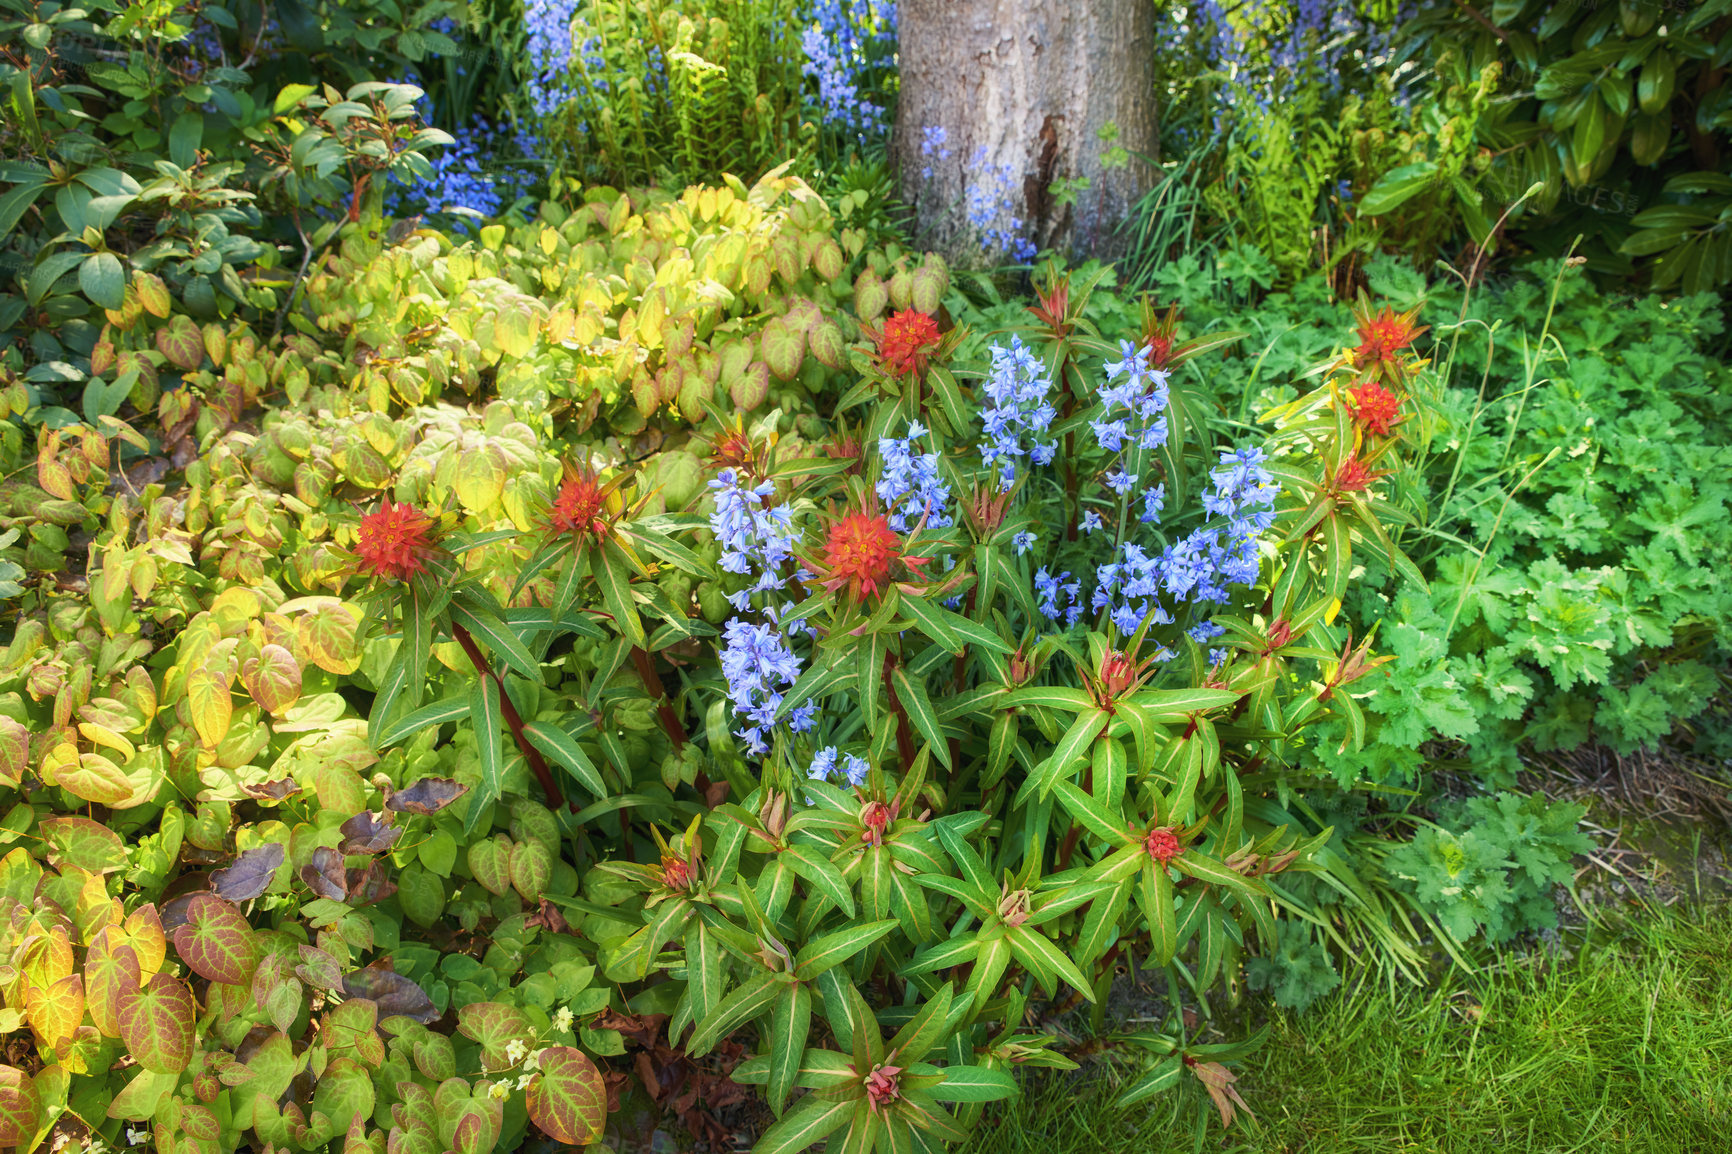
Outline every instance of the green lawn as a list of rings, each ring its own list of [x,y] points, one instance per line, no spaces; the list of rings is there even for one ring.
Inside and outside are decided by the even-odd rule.
[[[1224,1138],[1216,1115],[1200,1148],[1252,1152],[1339,1151],[1612,1151],[1707,1152],[1732,1150],[1732,909],[1690,910],[1649,909],[1622,922],[1607,944],[1585,948],[1573,962],[1545,965],[1538,957],[1510,958],[1495,972],[1468,979],[1455,975],[1433,989],[1359,989],[1331,996],[1303,1017],[1277,1014],[1268,1045],[1240,1068],[1238,1088],[1257,1118]],[[1028,1081],[1028,1093],[1015,1109],[987,1115],[967,1154],[1075,1154],[1193,1149],[1193,1121],[1206,1101],[1194,1085],[1145,1109],[1117,1112],[1110,1105],[1113,1079],[1100,1070]]]

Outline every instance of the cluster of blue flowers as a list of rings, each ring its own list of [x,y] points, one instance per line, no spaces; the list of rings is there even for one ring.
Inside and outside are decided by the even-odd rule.
[[[933,158],[943,161],[950,159],[952,152],[945,146],[947,133],[943,126],[935,125],[923,126],[920,149],[922,157]],[[922,179],[930,179],[932,175],[932,166],[928,164],[922,168]]]
[[[870,770],[870,765],[866,760],[853,754],[840,754],[834,746],[818,750],[807,771],[808,778],[815,780],[827,780],[840,771],[849,785],[856,787],[863,785]]]
[[[1128,440],[1144,450],[1156,449],[1165,444],[1168,433],[1165,411],[1169,401],[1168,372],[1149,367],[1150,347],[1122,339],[1120,361],[1106,364],[1108,384],[1099,391],[1104,417],[1090,422],[1099,446],[1110,452],[1119,452]]]
[[[546,117],[564,105],[575,94],[570,79],[574,45],[572,23],[576,7],[575,0],[524,0],[523,9],[527,38],[525,48],[535,74],[528,85],[531,102],[538,115]]]
[[[1021,184],[1009,165],[992,166],[987,163],[988,149],[983,144],[977,150],[968,170],[977,176],[970,182],[966,195],[966,212],[968,220],[980,233],[983,251],[1006,254],[1017,262],[1030,262],[1038,252],[1034,243],[1020,234],[1025,223],[1016,211]]]
[[[895,44],[895,9],[892,3],[874,4],[873,0],[815,0],[813,8],[814,23],[802,33],[802,45],[806,58],[802,72],[818,81],[818,106],[824,121],[858,136],[882,128],[884,109],[863,96],[875,47]],[[886,55],[887,48],[877,54]]]
[[[1259,570],[1257,540],[1274,523],[1274,503],[1280,489],[1264,466],[1266,456],[1259,447],[1222,451],[1220,463],[1211,475],[1212,486],[1202,501],[1211,518],[1226,518],[1225,526],[1212,521],[1155,555],[1132,542],[1123,543],[1118,559],[1098,568],[1092,608],[1105,612],[1121,633],[1132,633],[1150,615],[1157,624],[1170,624],[1175,618],[1160,602],[1164,598],[1169,605],[1222,603],[1228,599],[1230,586],[1254,584]],[[1192,629],[1191,636],[1200,643],[1219,635],[1222,630],[1209,621]],[[1222,656],[1212,652],[1211,662]]]
[[[785,564],[794,558],[795,533],[791,508],[770,504],[775,487],[767,480],[750,487],[735,468],[726,468],[710,484],[716,504],[709,523],[722,549],[722,570],[755,577],[747,587],[729,595],[730,604],[741,613],[750,612],[754,593],[773,594],[783,586]],[[767,737],[786,691],[800,675],[801,661],[789,645],[789,638],[811,628],[804,621],[780,622],[793,605],[776,606],[772,598],[759,624],[737,616],[725,626],[721,663],[736,717],[746,723],[736,733],[755,757],[768,752]],[[792,710],[788,720],[791,731],[806,732],[816,723],[817,703],[811,700]]]
[[[1067,571],[1052,576],[1043,565],[1036,573],[1034,584],[1040,598],[1039,609],[1048,620],[1067,629],[1074,627],[1080,618],[1083,608],[1080,598],[1081,583]]]
[[[994,344],[991,348],[992,370],[984,385],[988,403],[981,409],[986,439],[980,446],[982,458],[989,465],[998,462],[1001,489],[1007,491],[1016,483],[1018,457],[1026,455],[1038,466],[1052,462],[1057,443],[1039,441],[1057,414],[1049,398],[1052,382],[1038,358],[1022,342],[1019,336],[1013,336],[1010,347]],[[1026,448],[1022,440],[1026,434],[1031,442]]]
[[[787,691],[801,675],[801,660],[790,648],[786,635],[772,623],[755,624],[737,616],[726,624],[720,662],[736,717],[746,722],[736,733],[755,757],[768,753],[767,733],[776,725],[776,715]],[[813,699],[791,710],[788,727],[795,732],[808,731],[816,722],[817,702]]]
[[[891,529],[906,533],[923,523],[926,528],[942,528],[954,523],[948,507],[952,494],[948,484],[939,474],[937,453],[916,453],[912,444],[929,431],[917,421],[909,424],[907,438],[880,438],[879,446],[884,462],[883,472],[876,486],[876,493],[890,511],[886,520]]]
[[[754,592],[773,592],[783,584],[783,564],[792,558],[796,535],[789,506],[770,504],[775,488],[768,479],[751,488],[742,483],[738,470],[726,467],[708,484],[715,494],[715,507],[710,524],[723,551],[720,564],[724,571],[737,574],[757,574],[754,583],[729,597],[736,610],[745,611]]]

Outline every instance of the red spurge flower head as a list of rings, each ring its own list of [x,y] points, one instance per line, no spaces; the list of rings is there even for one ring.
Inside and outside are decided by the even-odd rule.
[[[903,1068],[886,1064],[878,1064],[873,1067],[865,1080],[869,1110],[875,1113],[878,1109],[890,1106],[900,1098],[898,1077]]]
[[[879,593],[905,570],[917,571],[932,558],[907,556],[903,551],[904,541],[888,524],[887,518],[882,513],[850,512],[832,523],[827,533],[822,561],[807,561],[807,568],[813,572],[822,586],[833,593],[845,587],[856,600]]]
[[[438,552],[433,539],[433,519],[411,505],[385,501],[379,509],[362,517],[354,550],[360,571],[366,574],[404,582],[427,569],[426,561]]]
[[[1379,436],[1388,436],[1394,427],[1404,419],[1401,411],[1402,399],[1375,381],[1366,381],[1348,391],[1349,403],[1355,420],[1366,433]]]
[[[1403,354],[1418,336],[1426,330],[1426,326],[1414,326],[1413,321],[1417,315],[1417,308],[1398,315],[1386,307],[1372,316],[1368,307],[1362,305],[1357,314],[1357,330],[1361,343],[1353,352],[1354,368],[1363,369],[1374,366],[1399,365]]]
[[[1355,456],[1349,457],[1341,463],[1335,474],[1333,488],[1340,493],[1365,491],[1377,478],[1387,475],[1382,471],[1373,471]]]
[[[1183,848],[1174,829],[1169,827],[1158,827],[1149,831],[1144,838],[1144,847],[1151,859],[1163,866],[1182,853]]]
[[[564,480],[549,513],[550,527],[558,534],[591,535],[599,539],[607,536],[611,528],[608,506],[612,486],[603,483],[598,474],[587,466],[568,466]]]
[[[940,343],[941,339],[936,320],[930,315],[912,310],[902,310],[892,315],[885,323],[882,331],[862,330],[877,343],[880,365],[888,376],[923,375],[931,355]]]

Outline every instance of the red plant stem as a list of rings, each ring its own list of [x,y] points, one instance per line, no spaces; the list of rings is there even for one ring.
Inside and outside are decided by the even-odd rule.
[[[645,648],[633,646],[632,659],[640,680],[646,691],[656,702],[656,710],[663,729],[676,751],[683,749],[691,740],[655,669],[652,655]],[[693,785],[700,796],[706,798],[713,782],[701,771],[695,775]]]
[[[897,739],[898,751],[905,772],[911,769],[915,756],[914,745],[909,721],[904,708],[895,692],[891,676],[894,663],[892,655],[887,652],[884,661],[882,677],[889,703],[897,719]]]
[[[566,802],[545,760],[524,733],[522,720],[510,698],[503,680],[495,671],[465,627],[454,621],[450,624],[454,637],[467,654],[478,673],[494,680],[498,687],[502,713],[518,747],[544,791],[550,807],[556,809]],[[574,813],[577,808],[574,802],[569,805]]]
[[[656,702],[656,708],[662,727],[677,751],[689,743],[690,739],[666,692],[659,676],[655,669],[652,656],[645,648],[633,646],[631,656],[640,680],[645,689]]]

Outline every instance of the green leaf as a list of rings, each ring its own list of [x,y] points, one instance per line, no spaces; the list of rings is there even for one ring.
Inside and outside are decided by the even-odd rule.
[[[735,1030],[770,1009],[775,1000],[787,994],[788,982],[774,973],[763,972],[730,993],[696,1029],[686,1049],[695,1057],[707,1053],[714,1044]]]
[[[1033,686],[1012,691],[998,703],[1001,708],[1025,707],[1039,707],[1077,713],[1084,712],[1095,708],[1094,700],[1085,690],[1055,686]]]
[[[126,283],[125,273],[117,256],[109,252],[97,252],[86,258],[80,267],[79,278],[80,289],[92,302],[106,309],[119,310],[124,303]]]
[[[845,916],[851,919],[856,916],[856,905],[852,891],[838,868],[824,855],[810,845],[796,844],[788,848],[781,857],[794,872],[841,909]]]
[[[41,1125],[43,1109],[39,1094],[32,1078],[21,1070],[8,1065],[0,1065],[0,1145],[28,1150],[35,1142]]]
[[[795,974],[801,981],[808,981],[827,970],[848,960],[897,927],[899,923],[897,919],[886,919],[846,927],[814,939],[801,948],[795,956]]]
[[[921,679],[910,677],[905,668],[898,664],[892,671],[892,682],[898,698],[913,725],[929,743],[934,753],[947,768],[951,765],[949,749],[937,716],[929,699]]]
[[[575,739],[564,729],[550,722],[534,721],[525,723],[523,727],[524,735],[539,749],[569,772],[577,781],[598,798],[607,799],[609,792],[594,764]]]
[[[1158,1063],[1147,1073],[1129,1085],[1115,1100],[1115,1105],[1121,1108],[1127,1107],[1176,1086],[1180,1080],[1184,1069],[1181,1056],[1175,1055]]]
[[[453,595],[450,607],[454,620],[485,642],[494,654],[505,661],[510,668],[532,682],[540,683],[542,676],[539,665],[515,633],[500,620],[492,607],[466,594]]]
[[[1433,182],[1438,171],[1435,162],[1425,161],[1396,168],[1385,174],[1361,199],[1358,206],[1359,214],[1366,216],[1376,216],[1389,212],[1424,192]]]
[[[1134,840],[1123,817],[1068,780],[1059,780],[1053,789],[1067,811],[1097,836],[1115,845],[1125,845]]]
[[[1248,878],[1216,859],[1198,851],[1188,850],[1171,859],[1170,864],[1185,874],[1203,881],[1225,886],[1249,898],[1255,897],[1268,898],[1267,886],[1260,879]]]
[[[1041,933],[1023,926],[1008,930],[1005,938],[1012,952],[1024,966],[1037,973],[1057,974],[1091,1002],[1095,1000],[1092,983],[1087,980],[1069,957]]]
[[[1059,742],[1048,759],[1031,774],[1018,794],[1017,799],[1020,803],[1031,796],[1046,797],[1058,781],[1064,778],[1076,764],[1084,760],[1088,747],[1105,728],[1112,716],[1099,709],[1093,709],[1080,715]]]
[[[896,1034],[890,1041],[888,1049],[904,1062],[919,1061],[943,1040],[949,1021],[950,1009],[953,998],[951,983],[945,983]]]
[[[831,1100],[815,1095],[809,1095],[763,1133],[753,1147],[754,1154],[796,1154],[823,1140],[848,1121],[857,1103],[851,1098]]]
[[[465,822],[465,833],[474,833],[484,812],[500,797],[503,773],[503,755],[500,728],[502,715],[497,681],[490,676],[482,676],[472,688],[470,695],[470,713],[474,724],[480,760],[481,779],[473,794]]]
[[[1213,689],[1200,687],[1175,690],[1149,691],[1137,694],[1131,699],[1133,703],[1147,709],[1156,723],[1172,723],[1186,720],[1189,714],[1221,708],[1237,701],[1241,694],[1229,689]]]
[[[913,976],[945,969],[972,961],[979,951],[980,943],[977,937],[972,934],[960,937],[955,937],[921,952],[909,963],[896,971],[903,976]]]
[[[812,1007],[811,991],[803,982],[795,982],[784,997],[777,999],[772,1015],[767,1039],[770,1061],[768,1096],[771,1109],[779,1117],[783,1112],[788,1096],[796,1084],[805,1051],[805,1043],[809,1033]]]
[[[1153,958],[1156,965],[1164,967],[1170,963],[1178,947],[1178,930],[1174,905],[1174,888],[1165,867],[1152,861],[1144,870],[1142,881],[1143,892],[1142,901],[1153,941]]]
[[[990,1102],[1015,1097],[1021,1092],[1016,1081],[1008,1072],[973,1066],[953,1066],[944,1068],[944,1081],[927,1089],[929,1095],[940,1102]]]
[[[533,1078],[526,1092],[526,1105],[530,1118],[555,1141],[566,1144],[588,1146],[600,1141],[605,1130],[607,1094],[599,1070],[589,1057],[573,1047],[555,1046],[542,1050],[540,1060],[540,1073]]]
[[[424,707],[383,728],[374,744],[376,748],[385,749],[400,743],[428,726],[458,721],[470,714],[470,696],[447,698]]]
[[[795,1085],[808,1089],[828,1089],[859,1080],[848,1056],[829,1049],[809,1048],[803,1052]],[[760,1055],[742,1062],[730,1075],[731,1079],[742,1084],[758,1085],[767,1084],[771,1062],[768,1055]]]
[[[606,609],[614,619],[615,627],[634,647],[644,647],[646,640],[644,630],[630,592],[629,575],[632,569],[630,560],[616,542],[610,540],[605,544],[603,557],[592,559],[592,569]]]
[[[903,593],[899,600],[899,611],[907,615],[921,632],[952,654],[959,655],[964,652],[964,644],[946,623],[937,608],[916,595]]]

